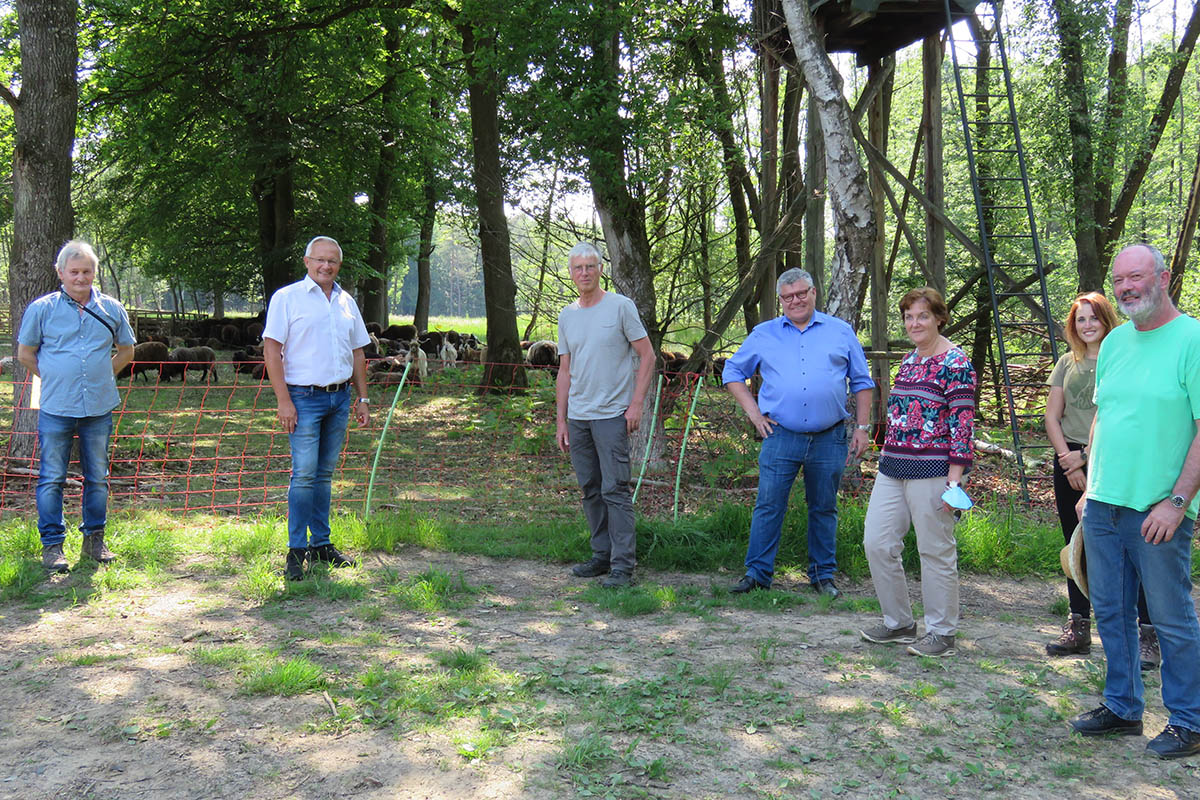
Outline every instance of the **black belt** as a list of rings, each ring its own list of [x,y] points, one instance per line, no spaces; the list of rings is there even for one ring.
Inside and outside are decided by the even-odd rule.
[[[351,381],[347,380],[337,384],[331,384],[326,386],[314,385],[295,385],[289,384],[289,387],[300,389],[308,389],[330,393],[334,393],[342,391],[346,389],[350,386]]]

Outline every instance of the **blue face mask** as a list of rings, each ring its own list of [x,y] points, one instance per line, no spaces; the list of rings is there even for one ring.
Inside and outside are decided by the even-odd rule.
[[[953,509],[962,510],[967,510],[973,507],[973,502],[961,487],[956,486],[947,488],[940,498]]]

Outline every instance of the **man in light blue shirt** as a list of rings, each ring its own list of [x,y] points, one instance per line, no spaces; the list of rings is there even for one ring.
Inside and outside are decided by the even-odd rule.
[[[737,594],[770,587],[790,490],[802,468],[808,512],[808,574],[813,590],[834,598],[839,592],[833,580],[836,565],[837,491],[844,468],[849,459],[845,424],[847,388],[855,394],[858,424],[849,447],[857,458],[868,447],[869,416],[873,384],[861,344],[846,321],[815,311],[816,291],[808,272],[791,268],[778,277],[777,290],[784,314],[755,327],[732,358],[727,360],[721,378],[761,436],[759,490],[750,530],[745,577],[729,590]],[[762,384],[756,402],[744,381],[761,372]]]
[[[132,359],[134,338],[126,312],[120,302],[92,288],[99,259],[89,244],[73,240],[62,247],[55,263],[61,284],[59,290],[32,301],[24,312],[18,336],[18,360],[41,381],[38,427],[40,462],[36,499],[44,568],[56,572],[67,572],[68,565],[63,552],[65,537],[62,497],[73,438],[78,437],[83,478],[82,517],[82,554],[104,564],[115,558],[104,543],[108,490],[108,447],[113,425],[111,411],[120,404],[114,376]]]

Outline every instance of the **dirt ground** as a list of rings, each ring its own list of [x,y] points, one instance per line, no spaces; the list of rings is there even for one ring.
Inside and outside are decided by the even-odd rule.
[[[368,596],[350,602],[312,594],[260,605],[243,600],[230,580],[184,565],[155,587],[107,594],[100,601],[40,609],[12,603],[0,605],[0,798],[547,798],[587,796],[682,798],[1056,796],[1099,798],[1200,798],[1200,760],[1164,763],[1144,756],[1145,742],[1166,724],[1155,674],[1147,682],[1146,736],[1086,742],[1068,735],[1065,718],[1095,705],[1104,662],[1098,642],[1090,657],[1048,661],[1041,648],[1059,631],[1049,605],[1064,592],[1059,582],[965,577],[959,656],[937,662],[861,642],[858,629],[874,621],[870,583],[843,586],[845,597],[832,604],[814,600],[806,585],[783,583],[807,601],[779,612],[728,603],[717,591],[739,576],[640,573],[640,586],[669,602],[653,613],[624,618],[595,604],[593,592],[562,565],[461,556],[409,548],[395,555],[369,558],[363,572],[404,577],[435,567],[480,589],[463,608],[430,612],[402,609],[370,577]],[[439,720],[418,712],[382,726],[351,720],[332,725],[336,712],[365,704],[353,694],[369,666],[429,670],[431,652],[485,652],[490,665],[522,679],[527,692],[482,703],[509,715],[505,735],[480,759],[461,743],[484,723],[476,711]],[[245,693],[235,671],[196,660],[196,650],[232,644],[306,657],[324,666],[329,687],[290,697]],[[686,595],[715,601],[707,608],[668,600]]]

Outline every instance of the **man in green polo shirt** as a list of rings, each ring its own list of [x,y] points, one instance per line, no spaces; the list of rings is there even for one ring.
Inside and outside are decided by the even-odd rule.
[[[1167,293],[1170,276],[1160,251],[1145,244],[1127,247],[1118,254],[1112,266],[1113,291],[1120,307],[1132,322],[1115,328],[1103,341],[1097,361],[1095,399],[1097,411],[1092,429],[1087,493],[1081,503],[1091,598],[1108,665],[1102,705],[1072,720],[1072,727],[1084,736],[1142,734],[1143,688],[1139,663],[1137,591],[1143,584],[1149,611],[1156,624],[1162,655],[1162,699],[1171,716],[1165,729],[1147,745],[1147,752],[1166,759],[1200,755],[1200,635],[1190,579],[1193,527],[1200,498],[1200,322],[1180,313]]]

